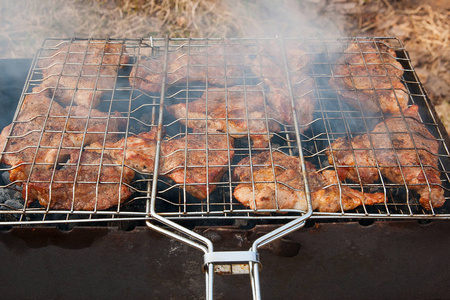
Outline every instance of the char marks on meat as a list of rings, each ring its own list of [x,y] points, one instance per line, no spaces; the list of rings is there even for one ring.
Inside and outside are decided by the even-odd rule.
[[[276,112],[280,121],[286,125],[293,125],[293,114],[292,107],[294,107],[297,117],[300,132],[306,131],[313,120],[313,115],[315,111],[316,99],[314,92],[314,80],[307,75],[310,70],[310,58],[306,49],[303,43],[286,44],[283,51],[280,41],[272,41],[260,45],[258,54],[251,64],[251,68],[256,77],[262,81],[268,90],[267,95],[267,100],[269,104]],[[286,55],[287,64],[289,75],[286,72],[286,63],[282,57]],[[290,95],[288,85],[288,75],[290,82],[289,81],[292,91],[292,95]]]
[[[414,105],[404,111],[404,117],[399,115],[393,116],[378,124],[369,134],[359,135],[350,139],[340,138],[331,144],[331,149],[327,152],[330,164],[334,164],[341,180],[349,179],[355,182],[372,183],[379,179],[379,172],[390,181],[397,184],[406,186],[410,189],[417,191],[420,195],[420,202],[425,209],[441,207],[445,203],[444,191],[441,186],[440,173],[438,166],[438,157],[439,143],[419,120],[418,106]]]
[[[157,140],[157,133],[156,129],[150,130],[152,131],[139,133],[138,135],[132,135],[126,138],[123,138],[116,142],[108,142],[104,144],[96,142],[91,144],[85,149],[90,149],[91,151],[102,152],[106,153],[112,157],[121,164],[123,163],[125,167],[128,167],[142,174],[149,174],[154,171],[154,167],[156,154]]]
[[[409,96],[401,80],[404,71],[392,47],[380,41],[357,39],[341,50],[337,62],[312,62],[310,55],[318,44],[307,45],[300,41],[259,39],[252,42],[231,40],[219,42],[190,40],[187,44],[169,43],[167,56],[158,47],[128,48],[136,50],[133,65],[124,87],[119,71],[130,62],[124,43],[107,40],[74,40],[41,50],[36,62],[36,73],[42,80],[40,85],[33,79],[15,119],[0,135],[0,162],[9,166],[11,184],[21,185],[27,206],[35,199],[49,209],[80,210],[101,210],[125,203],[131,196],[135,173],[141,178],[160,180],[165,177],[169,188],[159,192],[164,193],[178,187],[197,199],[206,199],[218,187],[226,191],[234,188],[232,196],[245,206],[257,212],[297,210],[307,211],[307,189],[310,193],[312,209],[321,212],[344,212],[362,205],[386,204],[387,186],[402,187],[420,194],[420,204],[426,209],[441,207],[445,201],[438,162],[439,144],[419,119],[417,105],[407,107]],[[325,150],[330,164],[319,172],[311,162],[305,161],[308,185],[306,189],[300,158],[283,153],[301,146],[313,156],[320,157],[325,149],[320,148],[323,135],[319,118],[313,130],[301,135],[303,147],[291,139],[294,132],[303,133],[315,122],[313,118],[317,99],[330,97],[329,87],[336,92],[339,100],[371,114],[377,113],[383,121],[365,134],[338,138]],[[117,112],[103,112],[95,109],[106,92],[112,92],[110,109],[120,107],[128,100],[130,110],[126,118]],[[164,108],[177,120],[156,125],[157,97],[156,93],[160,93],[165,102]],[[323,123],[334,137],[333,115],[325,111]],[[147,125],[153,128],[147,132],[133,131]],[[236,165],[234,159],[235,151],[240,157],[247,155]],[[322,74],[321,64],[330,69],[331,74]],[[147,100],[152,101],[152,112],[146,111]],[[171,132],[171,136],[164,137],[164,128]],[[321,102],[321,109],[328,109],[326,103]],[[342,111],[344,118],[353,112]],[[145,50],[152,50],[152,55],[146,56]],[[351,132],[354,126],[346,123]],[[157,166],[158,178],[153,173]]]
[[[207,82],[208,84],[217,86],[234,85],[242,81],[244,70],[244,55],[242,45],[226,42],[222,44],[210,45],[191,45],[186,49],[182,48],[168,54],[167,77],[167,88],[171,86],[182,84],[188,82]],[[156,57],[149,57],[138,60],[137,64],[132,69],[129,80],[131,85],[141,90],[152,93],[161,93],[162,79],[164,75],[164,54]]]
[[[256,155],[242,159],[234,170],[233,178],[239,182],[233,193],[234,197],[245,206],[255,210],[272,209],[292,209],[307,210],[307,201],[305,189],[305,184],[301,170],[300,160],[296,157],[290,156],[280,152],[262,152]],[[372,205],[385,202],[384,193],[367,193],[339,184],[335,172],[328,170],[317,172],[311,163],[305,161],[309,187],[311,194],[312,208],[322,212],[334,212],[351,210],[361,205]]]
[[[371,40],[359,39],[348,46],[344,53],[332,67],[332,77],[329,82],[331,87],[340,95],[340,99],[350,105],[365,112],[376,113],[381,111],[387,113],[398,114],[402,110],[406,109],[409,97],[401,81],[402,76],[404,71],[401,65],[396,59],[395,51],[387,45],[381,42],[376,42]]]
[[[165,108],[183,124],[200,132],[205,131],[212,132],[216,131],[226,133],[235,138],[249,137],[253,142],[253,148],[263,148],[267,146],[272,134],[280,131],[279,123],[276,121],[277,115],[273,109],[265,104],[264,93],[260,86],[235,86],[227,89],[223,88],[211,88],[205,91],[201,98],[188,103],[183,103],[167,106]]]
[[[103,210],[122,203],[131,197],[132,193],[126,184],[130,183],[134,176],[134,172],[127,168],[122,168],[121,164],[112,157],[105,153],[101,154],[94,151],[85,150],[83,151],[72,151],[70,154],[70,159],[59,169],[33,170],[29,177],[29,180],[24,184],[23,197],[30,203],[34,200],[38,200],[42,206],[54,209],[77,210]]]
[[[233,143],[233,139],[224,134],[219,134],[189,134],[185,137],[170,139],[163,139],[161,143],[161,153],[159,169],[159,175],[172,179],[177,184],[181,185],[188,193],[197,198],[204,199],[214,190],[228,168],[230,162],[234,156]],[[107,154],[126,167],[143,174],[150,174],[154,172],[157,141],[157,129],[124,138],[114,143],[108,143],[104,144],[96,143],[90,145],[86,148],[90,151]]]
[[[306,194],[304,188],[304,183],[299,160],[295,157],[286,155],[279,152],[265,152],[256,155],[242,159],[234,170],[233,177],[236,181],[240,182],[234,190],[233,196],[245,206],[254,209],[296,209],[307,210],[307,205]],[[315,179],[315,173],[309,171],[313,170],[313,164],[307,163],[308,173],[311,180]]]
[[[287,85],[286,62],[288,67],[290,82],[294,86],[306,78],[310,68],[311,60],[303,43],[294,43],[284,44],[284,50],[281,41],[276,41],[269,41],[260,45],[255,59],[252,60],[251,68],[255,76],[265,83],[273,84],[272,83],[284,86]],[[285,55],[287,62],[283,60]]]
[[[73,102],[74,104],[87,107],[96,107],[105,92],[114,88],[117,78],[119,69],[129,62],[129,57],[126,53],[125,46],[121,43],[106,42],[99,40],[77,40],[67,44],[63,44],[55,50],[44,50],[38,62],[38,66],[42,69],[43,80],[39,88],[51,90],[59,102],[63,105],[68,105]]]
[[[11,180],[25,180],[34,161],[34,168],[51,168],[55,163],[66,159],[71,150],[97,141],[110,140],[115,140],[125,124],[125,121],[120,113],[116,112],[110,116],[106,113],[97,110],[76,106],[64,108],[47,96],[45,92],[27,94],[24,100],[18,115],[14,122],[3,129],[0,139],[0,149],[5,148],[1,158],[2,162],[13,167],[11,171]]]
[[[202,199],[206,198],[217,186],[229,166],[234,154],[233,147],[234,143],[233,139],[224,134],[189,134],[185,137],[165,141],[162,145],[163,159],[164,163],[160,174],[171,179],[176,183],[181,185],[187,192],[197,198]]]

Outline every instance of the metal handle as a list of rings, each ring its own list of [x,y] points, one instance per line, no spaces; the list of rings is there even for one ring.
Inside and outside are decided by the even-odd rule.
[[[249,266],[249,270],[250,278],[252,289],[253,299],[257,300],[261,299],[260,293],[259,274],[259,268],[260,264],[259,257],[259,252],[251,250],[245,251],[221,251],[205,253],[204,258],[204,269],[207,273],[207,299],[212,299],[213,295],[212,292],[212,278],[214,271],[214,266],[220,266],[221,264],[236,265],[245,264]],[[232,267],[230,267],[231,273],[229,274],[233,274]],[[208,284],[211,284],[209,287]]]
[[[207,253],[204,256],[204,266],[205,266],[211,263],[215,264],[216,263],[251,263],[249,262],[259,263],[259,254],[255,251],[248,250],[250,251],[219,251]]]
[[[157,180],[153,180],[152,184],[148,186],[148,196],[150,200],[147,203],[147,212],[152,219],[169,227],[167,228],[162,228],[147,221],[147,225],[151,228],[196,248],[204,252],[204,263],[203,267],[205,272],[206,286],[206,299],[210,300],[213,299],[213,286],[214,266],[222,264],[232,265],[241,263],[249,266],[249,271],[253,296],[253,299],[261,300],[259,272],[260,265],[258,252],[258,248],[275,240],[284,236],[289,233],[302,227],[307,219],[312,215],[312,207],[304,157],[302,151],[302,143],[299,134],[299,125],[293,108],[294,116],[294,122],[296,133],[296,139],[299,149],[299,153],[301,160],[301,165],[299,165],[302,171],[307,203],[307,210],[302,215],[273,231],[257,239],[253,244],[250,250],[246,251],[223,251],[214,252],[212,241],[201,235],[170,220],[159,214],[155,211],[155,206],[157,191]],[[161,107],[158,126],[162,128],[162,123],[164,108],[168,55],[169,39],[166,35],[165,43],[164,62],[164,73],[161,90],[160,105]],[[284,57],[284,62],[289,92],[291,100],[291,104],[294,105],[293,98],[293,92],[290,83],[290,78],[286,55],[285,53]],[[153,176],[157,179],[159,172],[159,161],[155,160]],[[157,144],[156,157],[159,157],[161,142],[161,129],[159,133]],[[285,52],[283,40],[281,38],[282,48]]]

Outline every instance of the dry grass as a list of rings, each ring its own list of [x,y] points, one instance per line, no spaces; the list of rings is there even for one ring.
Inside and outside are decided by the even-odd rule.
[[[311,2],[302,3],[294,0],[283,0],[274,4],[269,0],[264,1],[214,0],[98,0],[94,1],[84,0],[71,1],[55,0],[1,0],[0,5],[0,58],[31,57],[46,37],[86,37],[111,38],[162,36],[168,34],[172,37],[257,37],[281,35],[288,36],[329,35],[338,35],[337,26],[327,19],[320,19],[318,15],[320,7],[311,7]]]
[[[394,36],[399,38],[404,44],[410,55],[414,67],[421,81],[424,85],[432,101],[436,105],[436,109],[446,128],[450,128],[450,23],[450,1],[445,4],[439,0],[420,1],[421,4],[416,4],[412,1],[394,1],[390,2],[385,1],[366,1],[365,5],[360,5],[355,13],[348,16],[355,22],[349,22],[350,26],[347,30],[359,35],[386,36]]]
[[[331,36],[342,35],[395,36],[401,39],[409,51],[415,68],[448,128],[450,128],[450,119],[447,107],[450,100],[450,53],[449,49],[450,27],[450,5],[443,5],[447,0],[366,0],[284,0],[280,1],[199,0],[78,0],[74,1],[52,0],[0,0],[0,58],[32,57],[46,37],[90,37],[107,38],[162,36],[168,34],[172,37],[257,37],[281,35],[286,36]]]
[[[425,86],[431,98],[437,106],[437,110],[442,120],[446,124],[446,128],[450,128],[450,113],[449,115],[450,88],[450,11],[442,12],[435,11],[430,5],[421,5],[414,9],[409,9],[401,13],[395,13],[394,9],[389,16],[377,18],[380,25],[377,29],[386,33],[386,34],[400,37],[404,41],[406,49],[410,49],[410,55],[417,63],[415,67],[419,77]]]
[[[388,36],[398,36],[404,43],[406,49],[409,49],[410,55],[416,63],[415,66],[421,80],[429,86],[429,92],[436,103],[441,103],[446,95],[450,95],[450,75],[448,71],[450,68],[450,11],[440,12],[436,11],[429,5],[421,5],[416,8],[399,11],[395,9],[391,9],[384,15],[378,15],[375,20],[376,28],[372,31]]]
[[[239,17],[233,14],[231,8],[227,3],[211,0],[201,1],[179,0],[172,1],[166,0],[159,1],[129,0],[118,0],[116,1],[100,1],[100,5],[110,6],[115,5],[122,15],[128,18],[142,18],[142,16],[149,16],[155,20],[160,26],[159,30],[152,33],[160,36],[166,33],[172,37],[205,37],[232,36],[242,31],[242,27],[247,23],[253,25],[245,16]],[[236,2],[243,8],[242,12],[246,10],[241,2]]]
[[[18,1],[4,0],[0,5],[0,20],[1,24],[0,37],[0,57],[14,58],[19,57],[31,57],[46,37],[88,37],[93,36],[101,38],[106,37],[121,37],[126,34],[139,36],[159,32],[162,23],[156,18],[145,18],[133,16],[125,18],[120,8],[113,8],[94,1],[72,1],[50,0],[34,1],[26,0]]]

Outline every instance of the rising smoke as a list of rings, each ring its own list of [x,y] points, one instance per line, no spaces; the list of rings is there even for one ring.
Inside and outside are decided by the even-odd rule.
[[[277,1],[265,0],[261,1],[213,0],[192,1],[188,0],[158,1],[101,0],[93,1],[80,0],[76,1],[48,0],[35,1],[31,0],[1,0],[0,5],[0,58],[20,58],[33,56],[46,37],[54,37],[139,38],[153,36],[160,37],[168,34],[172,37],[271,37],[279,36],[290,37],[309,37],[313,36],[324,37],[339,36],[340,27],[336,17],[329,21],[330,13],[325,17],[327,0],[306,0],[302,1],[286,0]]]

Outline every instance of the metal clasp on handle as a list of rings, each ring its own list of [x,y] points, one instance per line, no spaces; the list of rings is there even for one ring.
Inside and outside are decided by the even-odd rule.
[[[250,264],[253,263],[260,264],[258,252],[253,251],[249,250],[250,251],[225,251],[209,252],[204,255],[204,263],[203,267],[205,271],[210,263],[214,265],[214,272],[223,275],[246,274],[250,274]]]

